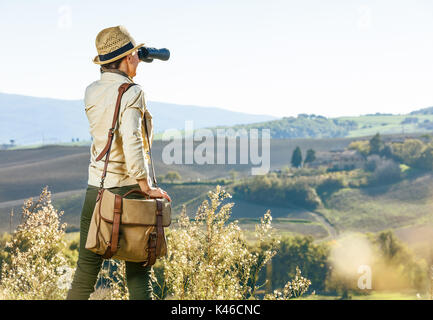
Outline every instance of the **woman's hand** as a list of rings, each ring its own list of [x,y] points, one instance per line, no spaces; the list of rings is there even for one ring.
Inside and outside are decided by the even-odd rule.
[[[165,198],[169,201],[171,202],[171,199],[167,192],[160,188],[154,188],[152,187],[146,190],[141,190],[144,192],[150,196],[150,197],[157,198],[161,198],[161,197]]]

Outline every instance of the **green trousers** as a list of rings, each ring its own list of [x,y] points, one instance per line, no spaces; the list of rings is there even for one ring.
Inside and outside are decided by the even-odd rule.
[[[85,248],[87,238],[87,234],[89,229],[93,211],[96,204],[96,199],[98,191],[98,187],[88,185],[80,219],[80,235],[79,256],[75,273],[70,290],[68,292],[66,300],[87,300],[93,291],[96,283],[98,274],[101,268],[103,260],[101,256]],[[152,286],[150,278],[151,267],[143,267],[141,263],[130,262],[126,261],[126,279],[129,292],[129,296],[130,300],[152,300]],[[109,188],[110,191],[117,194],[123,194],[132,189],[140,189],[139,184],[121,187]],[[131,194],[127,198],[140,198],[140,194]]]

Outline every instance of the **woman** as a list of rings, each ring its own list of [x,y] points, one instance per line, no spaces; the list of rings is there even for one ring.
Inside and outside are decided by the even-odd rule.
[[[86,241],[92,215],[95,205],[104,165],[104,161],[96,161],[96,157],[103,149],[107,141],[107,133],[110,128],[118,93],[119,86],[124,83],[132,83],[139,61],[137,51],[143,44],[137,45],[123,25],[102,30],[96,37],[96,46],[98,54],[94,59],[94,63],[101,65],[101,79],[92,83],[86,88],[85,97],[85,109],[89,122],[91,135],[93,139],[90,152],[88,187],[81,215],[80,228],[80,245],[77,266],[71,288],[68,293],[67,299],[88,299],[93,290],[103,261],[102,257],[85,248]],[[144,192],[153,197],[163,197],[170,201],[170,197],[164,190],[152,186],[148,165],[149,158],[146,153],[149,149],[142,120],[145,115],[151,145],[153,138],[153,128],[152,117],[146,107],[143,90],[137,84],[127,90],[122,97],[118,121],[113,140],[104,187],[117,194],[123,194],[130,190],[139,188]],[[152,299],[152,288],[150,280],[151,267],[143,267],[141,263],[126,262],[126,278],[131,299]]]

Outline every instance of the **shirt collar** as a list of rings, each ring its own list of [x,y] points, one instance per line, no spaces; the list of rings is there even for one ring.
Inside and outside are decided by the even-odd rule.
[[[107,77],[112,78],[118,78],[120,77],[125,78],[130,82],[132,83],[133,81],[131,77],[130,77],[124,72],[120,70],[116,69],[108,69],[102,66],[101,67],[100,69],[101,73],[101,79],[102,77],[107,78]]]

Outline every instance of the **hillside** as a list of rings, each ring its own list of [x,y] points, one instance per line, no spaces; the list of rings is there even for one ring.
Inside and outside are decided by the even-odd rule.
[[[318,209],[335,227],[341,230],[348,230],[364,232],[374,232],[389,228],[400,228],[410,226],[414,226],[431,224],[433,220],[433,175],[429,173],[415,176],[392,185],[381,186],[357,189],[351,188],[342,189],[335,193],[326,201],[325,208]]]
[[[398,228],[419,225],[430,220],[433,207],[432,196],[433,174],[414,174],[396,184],[376,187],[342,188],[328,197],[322,198],[323,205],[315,209],[304,207],[288,194],[283,203],[258,201],[254,195],[250,200],[237,193],[231,180],[221,181],[229,177],[229,171],[233,169],[238,172],[238,181],[260,178],[251,174],[251,165],[188,165],[164,164],[160,158],[165,144],[161,141],[155,141],[153,152],[157,175],[162,176],[173,170],[179,172],[182,178],[182,182],[167,183],[160,179],[160,186],[170,194],[173,200],[174,217],[180,212],[182,205],[186,205],[188,212],[193,214],[202,201],[207,198],[207,191],[214,188],[216,184],[229,183],[224,186],[234,197],[229,200],[235,202],[233,218],[238,219],[245,229],[250,230],[268,208],[272,212],[276,229],[287,234],[297,233],[313,235],[317,238],[327,238],[339,230],[370,231],[378,231],[389,227]],[[66,211],[63,219],[73,229],[78,227],[80,214],[87,183],[87,171],[89,152],[88,147],[45,146],[41,148],[0,151],[0,231],[7,231],[9,227],[9,213],[13,207],[15,214],[13,225],[18,222],[20,208],[25,198],[38,196],[43,187],[47,185],[53,194],[53,203],[57,209]],[[304,153],[310,147],[319,153],[345,149],[354,138],[336,138],[332,139],[271,139],[271,162],[270,171],[278,171],[289,164],[291,155],[295,147],[299,145]],[[383,140],[392,141],[398,136],[386,136]],[[306,171],[306,178],[314,180],[317,178]],[[251,180],[253,186],[258,186]]]
[[[11,139],[15,140],[15,144],[26,145],[40,143],[49,143],[70,142],[72,138],[82,140],[90,140],[88,129],[88,122],[84,110],[83,102],[79,100],[65,100],[45,98],[41,98],[19,95],[0,93],[0,108],[2,115],[0,119],[0,144],[9,143]],[[158,121],[154,121],[156,134],[170,128],[185,129],[185,120],[192,120],[195,128],[225,124],[231,125],[256,122],[266,120],[276,119],[276,117],[265,115],[259,115],[235,112],[220,108],[173,104],[153,101],[148,101],[148,107],[152,115]]]
[[[411,112],[410,115],[426,115],[433,114],[433,107],[426,107],[428,108],[424,108]]]
[[[236,130],[244,129],[249,130],[254,128],[259,130],[270,129],[271,138],[324,138],[347,137],[360,137],[373,135],[378,132],[381,134],[400,134],[429,132],[433,131],[433,113],[424,113],[420,111],[420,113],[407,115],[389,115],[377,114],[348,117],[328,118],[322,116],[301,114],[296,117],[285,117],[281,119],[261,122],[257,123],[232,126],[219,126],[211,128],[214,130],[221,128],[232,128]]]
[[[327,138],[344,137],[348,135],[351,129],[352,130],[357,128],[355,121],[342,121],[335,119],[331,119],[321,116],[300,114],[296,117],[283,117],[282,119],[263,122],[251,124],[247,124],[231,126],[231,128],[235,130],[244,129],[248,130],[253,129],[270,129],[271,138]],[[225,128],[229,128],[229,126],[221,126],[211,129]]]
[[[87,181],[89,157],[89,146],[73,146],[73,147],[51,145],[38,148],[13,150],[0,150],[0,212],[0,231],[8,228],[10,209],[14,208],[17,213],[25,198],[38,196],[44,186],[48,185],[53,194],[54,204],[58,201],[62,204],[59,208],[65,209],[65,220],[77,225]],[[163,164],[161,154],[166,142],[156,140],[153,145],[152,154],[155,160],[155,170],[158,176],[163,176],[169,171],[177,171],[181,176],[183,181],[210,180],[228,177],[231,169],[238,171],[239,178],[251,175],[251,164],[216,165],[210,164],[199,165],[195,164]],[[270,170],[276,170],[289,165],[291,154],[296,146],[300,146],[304,152],[308,149],[312,148],[318,151],[341,150],[348,146],[353,139],[340,138],[336,139],[275,139],[271,140]],[[191,199],[191,194],[195,200],[196,194],[187,188],[182,188],[171,197],[178,205]],[[201,197],[205,197],[206,188],[199,188]],[[170,185],[162,182],[161,186],[168,189]],[[193,210],[199,201],[188,207]],[[260,209],[256,215],[262,214]]]
[[[183,132],[186,120],[193,121],[193,128],[209,128],[213,130],[218,128],[247,129],[270,129],[271,137],[280,139],[291,138],[325,138],[370,136],[378,132],[382,134],[398,134],[433,131],[433,107],[416,110],[407,115],[377,114],[347,117],[329,118],[318,115],[300,114],[296,117],[284,117],[279,119],[269,115],[259,115],[236,112],[214,107],[205,107],[148,101],[148,107],[154,118],[155,132],[155,138],[160,140],[163,130],[175,128]],[[79,100],[64,100],[0,93],[0,109],[2,113],[0,120],[0,145],[9,144],[12,139],[15,145],[57,144],[74,141],[89,141],[88,124],[83,108],[83,102]],[[52,117],[54,111],[57,117]]]

